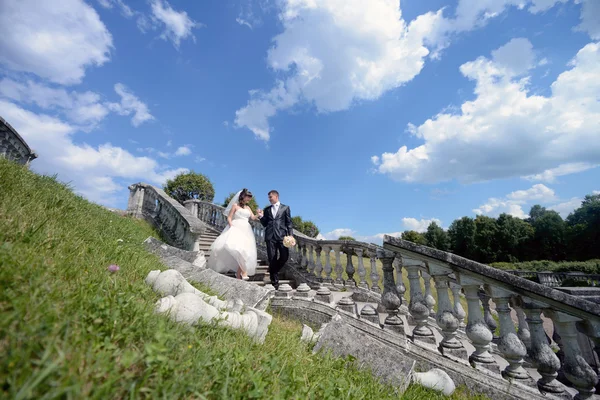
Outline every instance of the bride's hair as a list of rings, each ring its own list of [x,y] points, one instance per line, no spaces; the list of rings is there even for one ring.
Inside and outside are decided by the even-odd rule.
[[[240,194],[238,199],[238,203],[243,206],[243,205],[247,205],[242,201],[247,197],[253,198],[253,195],[248,189],[244,188]]]

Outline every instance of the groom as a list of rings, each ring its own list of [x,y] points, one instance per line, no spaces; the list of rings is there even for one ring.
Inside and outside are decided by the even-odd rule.
[[[267,249],[270,277],[272,285],[278,290],[279,286],[279,279],[278,274],[289,258],[289,250],[283,244],[284,237],[293,235],[293,231],[292,220],[289,206],[280,203],[279,198],[279,194],[276,190],[272,190],[268,194],[269,201],[271,205],[262,210],[258,210],[258,215],[262,224],[265,228],[265,238]]]

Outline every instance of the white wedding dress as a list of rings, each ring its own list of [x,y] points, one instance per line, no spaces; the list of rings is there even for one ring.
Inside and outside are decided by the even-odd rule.
[[[257,251],[254,233],[249,222],[251,211],[240,208],[235,213],[233,217],[231,226],[227,226],[219,237],[214,241],[211,247],[211,251],[207,266],[214,271],[221,273],[226,273],[230,271],[236,272],[239,265],[245,270],[248,276],[252,276],[256,274],[257,258]]]

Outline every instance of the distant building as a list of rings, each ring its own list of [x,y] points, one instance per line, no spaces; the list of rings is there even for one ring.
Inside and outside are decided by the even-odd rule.
[[[28,165],[33,160],[37,158],[37,156],[31,149],[25,141],[10,124],[0,117],[0,156],[24,165]]]

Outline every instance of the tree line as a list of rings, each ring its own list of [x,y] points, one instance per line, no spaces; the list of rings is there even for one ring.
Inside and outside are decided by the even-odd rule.
[[[564,220],[557,212],[538,205],[532,206],[527,219],[521,219],[504,213],[496,218],[480,215],[474,218],[467,216],[454,220],[447,230],[443,229],[433,221],[423,234],[409,229],[401,234],[402,239],[443,250],[483,263],[506,262],[513,263],[523,261],[542,260],[561,261],[565,260],[578,261],[600,258],[600,194],[586,195],[580,206]]]

